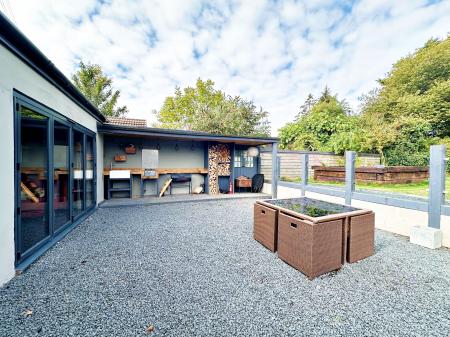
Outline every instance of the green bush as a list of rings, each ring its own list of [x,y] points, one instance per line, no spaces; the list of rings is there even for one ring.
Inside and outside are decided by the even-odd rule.
[[[430,145],[437,144],[438,139],[432,136],[432,125],[427,121],[413,118],[403,120],[398,126],[399,134],[395,141],[384,150],[386,164],[390,166],[428,166],[429,162],[429,149]]]

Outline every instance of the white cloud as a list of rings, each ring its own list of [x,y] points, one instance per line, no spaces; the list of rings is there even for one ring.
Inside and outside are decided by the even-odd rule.
[[[198,77],[214,79],[217,87],[232,95],[239,95],[254,100],[255,104],[270,112],[273,132],[295,116],[299,107],[309,92],[317,96],[326,84],[357,108],[357,97],[376,86],[376,80],[386,74],[396,60],[420,47],[431,37],[444,37],[449,33],[450,1],[433,2],[421,0],[387,1],[362,0],[353,2],[329,1],[219,1],[135,1],[115,0],[104,3],[92,0],[71,2],[46,0],[34,1],[17,0],[10,3],[18,26],[68,77],[74,72],[79,59],[100,64],[107,73],[114,78],[115,86],[122,91],[121,103],[129,107],[131,116],[155,121],[150,111],[160,108],[165,97],[172,94],[176,85],[182,86],[193,85]]]

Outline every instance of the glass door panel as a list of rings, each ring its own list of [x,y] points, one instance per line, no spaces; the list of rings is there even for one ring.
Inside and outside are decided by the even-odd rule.
[[[84,208],[84,170],[83,172],[84,167],[83,163],[84,159],[83,133],[74,130],[73,133],[73,216],[75,217],[83,212]]]
[[[93,147],[94,145],[93,138],[87,135],[86,140],[86,165],[85,169],[86,185],[86,207],[87,209],[93,206],[95,200],[94,195],[95,191],[94,190],[94,151]]]
[[[70,128],[56,121],[54,123],[54,137],[53,158],[54,166],[53,164],[54,194],[53,202],[54,208],[54,230],[56,231],[70,221],[70,207],[69,202],[70,198],[69,181],[69,142]]]
[[[20,109],[20,146],[19,150],[20,166],[20,204],[21,210],[20,214],[19,239],[19,250],[22,255],[31,248],[48,237],[50,235],[48,211],[48,192],[49,188],[48,177],[48,132],[49,118],[22,106]]]

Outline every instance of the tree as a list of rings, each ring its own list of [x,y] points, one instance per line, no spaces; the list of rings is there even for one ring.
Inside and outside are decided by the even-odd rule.
[[[432,128],[430,123],[426,121],[412,117],[404,117],[399,121],[397,121],[395,125],[399,132],[393,141],[389,145],[384,148],[384,152],[387,165],[402,166],[427,166],[429,157],[429,146],[437,143],[438,139],[430,135]]]
[[[299,150],[311,150],[326,151],[335,150],[341,153],[343,144],[348,144],[347,140],[339,139],[338,141],[336,134],[347,132],[349,136],[356,124],[356,117],[349,116],[348,110],[348,105],[344,102],[337,99],[336,95],[332,95],[329,88],[326,86],[321,96],[312,106],[309,112],[303,115],[292,123],[289,123],[280,129],[280,148]]]
[[[179,87],[175,88],[174,96],[170,96],[166,98],[162,107],[156,114],[158,126],[166,128],[202,131],[219,134],[242,135],[265,136],[270,135],[270,126],[267,119],[268,113],[261,108],[258,109],[252,101],[246,100],[239,96],[232,97],[214,88],[214,82],[210,80],[205,81],[198,79],[195,87],[187,87],[182,90]]]
[[[309,113],[316,102],[316,101],[311,93],[309,93],[304,103],[300,107],[300,109],[298,113],[295,118],[295,120],[298,120]]]
[[[431,39],[421,48],[396,62],[385,78],[379,80],[380,87],[362,98],[362,126],[367,132],[368,142],[372,144],[372,149],[384,156],[387,164],[394,165],[425,165],[429,154],[429,145],[450,136],[450,36],[443,40]]]
[[[450,36],[443,40],[431,39],[421,48],[396,62],[385,78],[379,80],[380,88],[371,99],[365,102],[362,107],[362,114],[373,114],[389,122],[393,122],[404,117],[410,117],[419,118],[430,123],[432,130],[440,137],[450,136]]]
[[[318,102],[330,102],[333,98],[337,98],[336,97],[332,95],[331,90],[327,87],[329,86],[325,86],[325,87],[321,95],[318,100]]]
[[[120,91],[112,89],[112,79],[106,76],[99,65],[91,64],[90,63],[86,64],[84,62],[80,61],[78,70],[72,76],[72,81],[77,88],[103,115],[113,117],[120,117],[126,115],[128,111],[126,106],[117,107]]]

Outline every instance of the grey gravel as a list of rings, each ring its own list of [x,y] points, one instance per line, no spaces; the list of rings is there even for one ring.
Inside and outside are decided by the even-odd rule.
[[[103,201],[100,206],[102,208],[135,206],[155,204],[163,204],[179,202],[211,201],[221,199],[236,199],[251,198],[270,199],[272,195],[261,193],[235,193],[233,194],[221,194],[217,195],[201,194],[189,194],[191,195],[182,194],[164,195],[163,197],[151,196],[147,196],[139,198],[113,198]]]
[[[117,208],[100,209],[23,273],[0,289],[0,336],[146,336],[146,326],[153,325],[152,336],[445,336],[450,330],[450,251],[445,249],[431,250],[410,244],[406,238],[380,231],[376,232],[376,255],[357,263],[345,265],[342,269],[310,281],[302,274],[289,266],[252,239],[252,199],[241,199]],[[25,318],[24,310],[32,310],[32,315]]]

